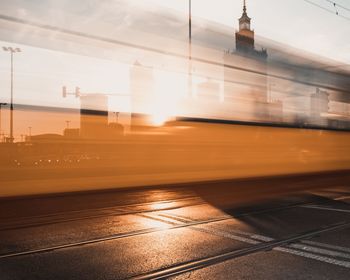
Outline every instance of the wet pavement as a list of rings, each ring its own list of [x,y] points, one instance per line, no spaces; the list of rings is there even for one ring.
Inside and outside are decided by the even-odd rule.
[[[324,189],[314,189],[296,193],[285,194],[262,200],[243,204],[234,203],[224,207],[208,202],[207,198],[188,188],[166,188],[63,196],[3,201],[1,205],[0,244],[0,280],[33,279],[229,279],[349,279],[350,271],[350,187],[333,187]],[[221,192],[221,196],[230,196]]]

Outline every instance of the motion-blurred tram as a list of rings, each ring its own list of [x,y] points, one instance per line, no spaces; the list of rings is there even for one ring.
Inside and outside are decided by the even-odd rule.
[[[173,185],[188,183],[229,181],[245,178],[258,178],[300,174],[315,174],[325,172],[350,171],[350,73],[346,67],[338,67],[336,62],[318,58],[264,39],[244,36],[254,36],[254,31],[245,29],[236,32],[236,38],[250,44],[247,50],[240,44],[233,50],[232,29],[207,23],[196,28],[198,38],[212,39],[193,41],[189,52],[187,39],[159,31],[154,26],[148,27],[138,22],[116,28],[102,10],[95,18],[85,11],[86,18],[71,7],[55,7],[54,15],[60,12],[65,19],[47,18],[50,13],[38,14],[39,7],[28,5],[25,19],[17,17],[17,11],[9,9],[8,15],[0,15],[2,40],[26,48],[27,58],[24,50],[21,60],[32,65],[41,62],[40,70],[33,66],[29,76],[26,64],[16,79],[18,89],[13,110],[7,107],[1,108],[2,123],[8,123],[14,113],[15,135],[0,135],[0,198],[137,187]],[[166,18],[170,28],[183,28],[180,18],[164,13],[161,18]],[[63,86],[63,99],[58,92],[66,82],[71,87],[77,86],[75,92],[70,93]],[[125,90],[126,94],[113,94],[115,85]],[[53,92],[40,91],[42,86],[49,88]]]
[[[1,197],[56,193],[131,187],[164,185],[188,182],[199,182],[293,174],[345,170],[350,170],[350,133],[346,131],[282,127],[252,124],[238,124],[233,122],[183,118],[169,122],[160,127],[141,127],[137,132],[112,140],[103,141],[93,140],[74,140],[32,139],[31,143],[18,144],[15,150],[9,145],[3,146],[2,155],[11,154],[6,162],[2,156],[1,173]]]

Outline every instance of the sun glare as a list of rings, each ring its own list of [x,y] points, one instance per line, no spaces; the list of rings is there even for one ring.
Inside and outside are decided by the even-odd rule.
[[[157,126],[161,126],[172,117],[177,115],[177,105],[180,99],[183,98],[186,92],[186,76],[180,75],[176,73],[165,71],[160,70],[155,72],[156,81],[155,86],[155,91],[156,99],[152,108],[151,114],[152,116],[151,120],[153,125]]]
[[[152,124],[156,126],[160,126],[164,125],[164,123],[170,118],[167,116],[162,112],[156,112],[156,113],[152,115]]]

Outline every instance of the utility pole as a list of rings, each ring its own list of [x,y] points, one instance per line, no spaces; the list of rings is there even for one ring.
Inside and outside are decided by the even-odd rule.
[[[3,48],[4,51],[9,51],[11,56],[11,93],[10,112],[10,143],[12,143],[14,142],[13,129],[13,109],[14,111],[13,104],[13,79],[14,75],[13,62],[13,57],[14,53],[21,52],[21,50],[20,48],[4,47]]]
[[[2,131],[1,128],[1,108],[2,106],[6,106],[8,104],[6,103],[0,103],[0,143],[2,139],[1,138],[1,134],[2,136],[1,131]]]
[[[29,141],[31,141],[31,131],[32,127],[28,127],[29,131]]]
[[[116,119],[115,120],[117,124],[119,121],[119,113],[121,112],[113,112],[115,115]]]
[[[272,87],[276,85],[273,83],[269,83],[268,86],[268,91],[267,102],[271,102],[273,101],[272,96]]]
[[[189,51],[188,49],[189,55],[189,61],[188,78],[189,96],[192,97],[192,2],[193,1],[189,0],[189,43]]]

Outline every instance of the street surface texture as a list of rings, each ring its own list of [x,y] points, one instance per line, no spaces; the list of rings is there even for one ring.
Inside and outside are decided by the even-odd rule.
[[[0,280],[35,279],[242,279],[349,279],[350,271],[350,186],[337,185],[285,193],[277,191],[268,198],[266,194],[242,201],[243,193],[227,186],[204,191],[198,187],[146,188],[142,189],[76,194],[0,201]],[[255,193],[262,193],[265,183],[256,188]],[[277,189],[287,188],[284,181]]]

